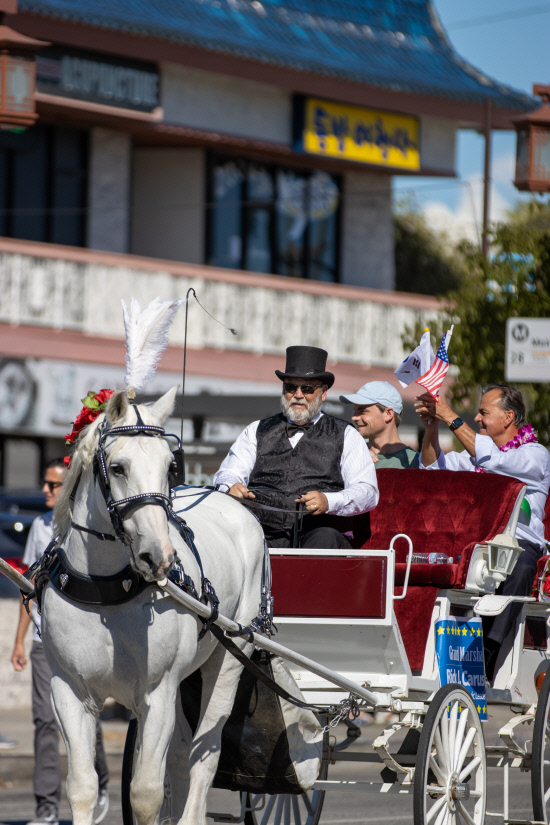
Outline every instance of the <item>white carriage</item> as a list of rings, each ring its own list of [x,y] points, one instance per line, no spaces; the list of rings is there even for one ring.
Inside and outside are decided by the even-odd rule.
[[[509,602],[493,593],[514,563],[518,552],[514,537],[525,485],[500,476],[464,473],[385,470],[378,474],[381,493],[378,509],[354,521],[354,550],[347,551],[271,550],[277,643],[297,655],[289,665],[306,700],[328,708],[346,698],[350,681],[373,700],[362,704],[365,709],[392,712],[394,720],[374,741],[371,754],[352,748],[360,729],[349,719],[344,742],[327,733],[320,778],[304,796],[243,794],[240,815],[212,814],[214,820],[262,825],[315,825],[320,821],[325,792],[346,791],[350,782],[331,778],[331,764],[356,761],[381,769],[378,781],[353,781],[353,787],[367,792],[412,795],[414,825],[480,825],[485,822],[487,765],[503,768],[503,808],[498,814],[507,825],[521,821],[510,818],[508,803],[509,768],[531,771],[533,818],[524,823],[550,822],[550,753],[547,722],[550,711],[550,671],[547,672],[547,620],[550,606],[535,596],[522,598],[519,618],[499,652],[493,680],[486,686],[487,704],[510,708],[510,720],[500,728],[498,745],[485,745],[483,729],[473,697],[462,684],[441,684],[436,653],[435,625],[442,617],[454,617],[460,622],[477,615],[495,615]],[[442,552],[454,559],[452,564],[410,564],[409,551]],[[302,655],[345,680],[343,686],[298,664]],[[527,725],[531,747],[515,732]]]
[[[380,503],[372,513],[352,521],[354,549],[347,551],[271,550],[276,642],[254,631],[254,644],[285,657],[305,698],[318,707],[326,728],[320,776],[308,793],[275,795],[242,793],[238,813],[210,813],[215,821],[262,825],[318,825],[326,791],[347,791],[349,781],[331,778],[331,764],[356,762],[378,772],[378,779],[353,780],[355,790],[412,797],[413,825],[481,825],[485,822],[487,765],[494,765],[503,769],[503,810],[496,814],[508,825],[550,822],[550,673],[547,646],[549,603],[539,599],[540,586],[532,596],[515,599],[522,605],[516,623],[500,649],[493,678],[486,686],[487,705],[510,709],[510,720],[499,729],[499,743],[486,745],[478,710],[470,692],[461,684],[441,684],[436,653],[436,624],[445,617],[464,623],[475,616],[493,616],[505,607],[508,599],[493,594],[497,586],[510,571],[520,551],[514,537],[525,488],[519,481],[489,474],[385,470],[379,473]],[[346,719],[347,734],[338,742],[329,726],[332,710],[352,693],[367,711],[390,711],[395,719],[375,740],[370,753],[353,748],[360,730],[351,718]],[[511,819],[508,802],[509,768],[531,772],[533,819]],[[201,616],[208,616],[211,609],[165,580],[157,585]],[[451,564],[411,564],[411,550],[418,552],[442,552],[453,558]],[[124,825],[133,824],[128,788],[133,771],[129,758],[123,779]],[[177,496],[173,508],[184,516],[190,503]],[[217,625],[238,632],[239,626],[220,615]],[[535,584],[540,583],[544,563],[541,559]],[[516,733],[522,728],[529,730],[527,741]],[[162,809],[170,814],[169,799]],[[126,752],[133,754],[132,739]]]

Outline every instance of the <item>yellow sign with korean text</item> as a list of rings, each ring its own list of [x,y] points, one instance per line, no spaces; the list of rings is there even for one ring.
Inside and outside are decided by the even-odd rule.
[[[420,170],[419,133],[419,123],[417,118],[354,106],[340,104],[313,98],[305,98],[304,103],[302,144],[301,149],[307,153],[349,161],[411,171]]]

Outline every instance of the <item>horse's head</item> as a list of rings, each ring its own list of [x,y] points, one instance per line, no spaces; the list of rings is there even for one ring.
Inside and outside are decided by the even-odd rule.
[[[177,385],[154,403],[136,406],[129,404],[124,391],[117,392],[110,398],[105,414],[104,425],[99,427],[100,437],[99,443],[103,448],[108,484],[115,511],[118,515],[124,533],[130,540],[132,566],[148,581],[163,579],[169,571],[175,559],[175,552],[169,537],[167,516],[162,503],[170,500],[170,476],[173,469],[174,460],[168,441],[160,434],[143,434],[130,431],[129,436],[115,432],[122,427],[135,427],[140,424],[161,428],[173,409]],[[101,467],[96,467],[96,477],[101,477]],[[115,504],[129,500],[126,504]]]

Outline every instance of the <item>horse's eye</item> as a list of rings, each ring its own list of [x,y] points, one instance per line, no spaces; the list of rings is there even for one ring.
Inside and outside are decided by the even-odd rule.
[[[168,473],[169,479],[173,479],[176,477],[177,473],[177,465],[175,461],[172,461],[169,467]]]
[[[112,473],[116,476],[123,476],[124,474],[124,470],[122,466],[120,465],[112,465],[111,468]]]

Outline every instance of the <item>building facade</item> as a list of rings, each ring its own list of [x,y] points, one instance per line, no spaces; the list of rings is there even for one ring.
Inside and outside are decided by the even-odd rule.
[[[267,415],[276,401],[272,378],[289,344],[304,343],[326,347],[339,377],[334,397],[375,377],[390,377],[403,356],[400,337],[407,325],[426,320],[438,310],[432,299],[393,293],[394,271],[391,181],[394,174],[454,176],[456,129],[482,126],[489,105],[494,128],[509,128],[513,116],[532,107],[532,99],[484,76],[454,53],[429,0],[390,3],[383,0],[350,0],[344,6],[331,0],[232,0],[137,3],[132,0],[0,0],[5,26],[43,43],[36,53],[36,125],[0,132],[1,337],[0,428],[5,445],[1,483],[12,483],[24,440],[35,439],[33,465],[62,446],[60,439],[88,389],[122,382],[120,298],[183,297],[191,284],[208,310],[241,333],[234,339],[211,320],[195,313],[189,329],[189,363],[187,435],[196,448],[228,443],[253,412]],[[177,381],[181,364],[182,324],[174,328],[174,346],[163,363],[158,386]]]

